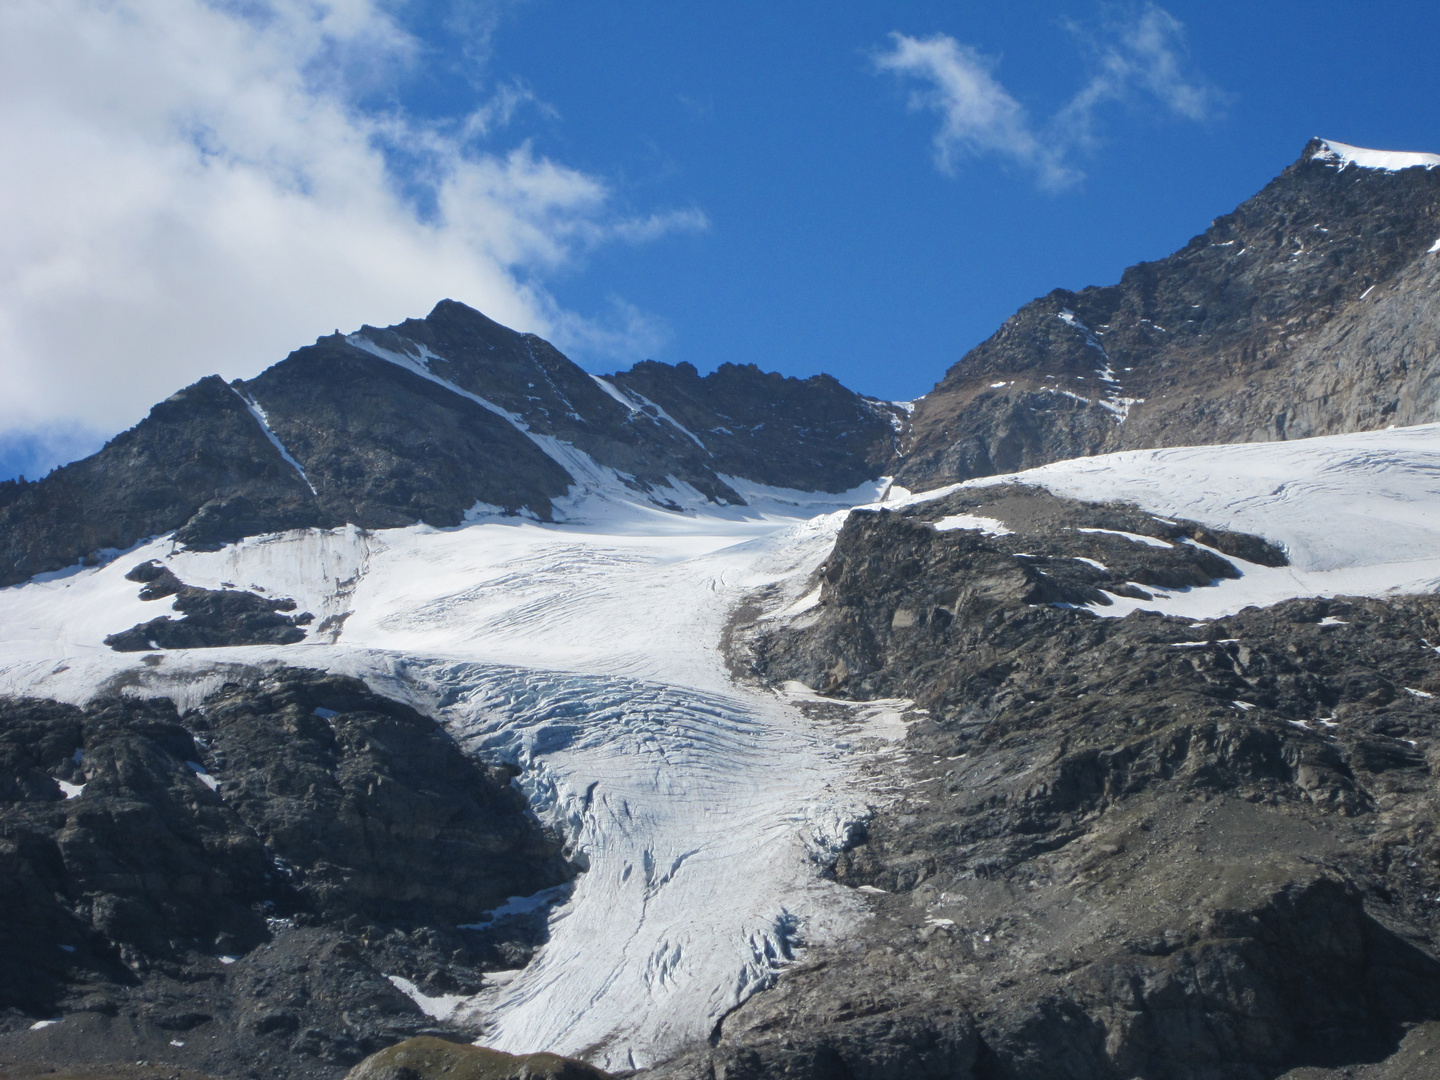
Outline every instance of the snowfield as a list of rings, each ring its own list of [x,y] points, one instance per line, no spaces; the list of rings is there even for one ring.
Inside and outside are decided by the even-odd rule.
[[[763,599],[763,618],[802,617],[818,600],[814,577],[851,505],[899,505],[936,496],[873,485],[837,496],[782,491],[728,479],[753,505],[717,508],[682,490],[664,493],[689,508],[683,515],[659,509],[595,470],[553,524],[493,516],[481,506],[460,529],[307,530],[247,540],[218,552],[175,552],[166,537],[135,548],[104,567],[53,574],[0,592],[0,692],[83,701],[105,688],[172,696],[182,708],[197,703],[238,666],[284,662],[352,674],[444,721],[467,749],[522,766],[521,785],[537,814],[563,833],[584,871],[567,897],[515,898],[509,910],[553,899],[550,940],[526,969],[497,976],[476,998],[426,998],[399,977],[395,982],[431,1014],[462,1017],[480,1026],[485,1043],[510,1051],[546,1050],[587,1057],[607,1069],[643,1067],[708,1034],[728,1010],[771,981],[800,944],[836,940],[865,915],[864,898],[819,877],[816,864],[885,793],[885,770],[907,728],[906,702],[805,711],[817,695],[794,683],[775,695],[733,681],[720,647],[725,626],[739,605]],[[1133,501],[1153,514],[1261,534],[1285,546],[1294,565],[1280,570],[1244,565],[1240,580],[1095,609],[1110,617],[1142,606],[1201,619],[1294,596],[1434,590],[1440,576],[1440,425],[1290,442],[1132,452],[1067,462],[968,486],[1020,481],[1080,499]],[[156,666],[104,647],[102,637],[167,612],[166,601],[143,603],[124,573],[146,558],[162,558],[185,583],[292,597],[317,620],[303,645],[168,652]],[[1002,530],[999,521],[958,515],[942,527]]]
[[[1017,474],[980,479],[918,495],[899,495],[899,500],[927,500],[957,489],[1009,482],[1034,484],[1061,496],[1090,501],[1126,501],[1163,518],[1190,518],[1206,525],[1264,536],[1284,547],[1292,565],[1280,568],[1257,566],[1227,556],[1242,572],[1240,579],[1219,581],[1208,587],[1157,593],[1154,602],[1113,596],[1111,606],[1093,605],[1096,614],[1119,617],[1139,608],[1204,620],[1299,596],[1382,595],[1388,592],[1433,592],[1440,587],[1440,425],[1431,425],[1292,441],[1131,451],[1059,462]]]

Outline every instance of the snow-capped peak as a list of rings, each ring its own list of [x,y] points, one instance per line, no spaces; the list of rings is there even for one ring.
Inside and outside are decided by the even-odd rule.
[[[1396,171],[1416,167],[1422,167],[1428,170],[1440,165],[1440,155],[1427,153],[1388,151],[1360,148],[1331,140],[1317,139],[1320,145],[1311,156],[1312,160],[1335,163],[1342,169],[1349,165],[1387,171]]]

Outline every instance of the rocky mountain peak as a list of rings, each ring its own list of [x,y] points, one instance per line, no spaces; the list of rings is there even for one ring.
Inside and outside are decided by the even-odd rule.
[[[887,404],[864,399],[825,375],[801,381],[734,364],[701,379],[693,367],[648,362],[608,379],[588,374],[543,338],[512,330],[455,300],[441,300],[425,318],[322,337],[248,381],[208,376],[157,404],[146,419],[88,459],[60,468],[41,482],[0,488],[0,585],[88,560],[102,561],[142,539],[173,532],[180,543],[211,548],[248,536],[300,527],[458,525],[477,514],[522,514],[545,522],[555,519],[557,501],[608,491],[677,511],[686,500],[743,506],[737,480],[814,491],[842,491],[879,476],[894,451],[895,419]]]
[[[966,354],[918,405],[896,469],[900,481],[913,488],[1025,468],[1060,459],[1133,448],[1295,438],[1437,419],[1433,382],[1440,378],[1440,345],[1426,328],[1435,325],[1440,221],[1440,156],[1363,150],[1318,138],[1307,145],[1301,158],[1258,193],[1166,258],[1132,265],[1114,285],[1055,291],[1022,307],[993,336]]]

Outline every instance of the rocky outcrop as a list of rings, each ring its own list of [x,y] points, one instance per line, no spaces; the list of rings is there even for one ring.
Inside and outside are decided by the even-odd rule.
[[[1202,623],[1139,611],[1120,619],[1096,616],[1121,578],[1137,591],[1208,586],[1193,579],[1234,560],[1279,562],[1284,556],[1261,540],[1153,518],[1132,507],[1082,504],[1007,484],[890,512],[853,513],[820,575],[820,604],[784,622],[760,622],[735,634],[740,661],[766,683],[798,678],[841,698],[911,697],[919,704],[890,798],[833,864],[835,881],[863,890],[875,915],[850,943],[811,951],[781,981],[783,997],[753,999],[727,1018],[713,1046],[673,1065],[672,1075],[711,1075],[746,1060],[757,1075],[784,1072],[796,1061],[844,1061],[852,1076],[870,1068],[834,1051],[860,1016],[877,1031],[868,1044],[922,1072],[921,1056],[973,1027],[973,1055],[945,1075],[1026,1080],[1063,1076],[1084,1080],[1270,1080],[1302,1065],[1327,1078],[1376,1061],[1374,1076],[1404,1076],[1420,1052],[1406,1033],[1440,1029],[1440,807],[1432,774],[1440,743],[1440,599],[1299,599]]]
[[[173,597],[172,610],[182,613],[179,620],[163,615],[106,637],[104,643],[116,651],[131,652],[161,649],[193,648],[273,644],[291,644],[303,640],[313,616],[309,612],[289,615],[297,606],[294,600],[286,598],[270,599],[251,591],[230,589],[212,590],[186,585],[155,559],[138,565],[125,575],[128,580],[145,583],[138,596],[147,601]]]
[[[897,405],[859,396],[826,374],[802,380],[764,372],[754,365],[724,364],[703,378],[688,362],[673,367],[647,360],[611,378],[615,385],[639,401],[642,408],[658,407],[706,447],[715,471],[775,486],[808,490],[845,491],[883,474],[892,459],[906,414]]]
[[[96,455],[58,469],[39,482],[12,485],[0,503],[0,586],[85,561],[93,564],[148,537],[177,530],[177,541],[209,548],[252,532],[333,523],[322,516],[307,485],[266,437],[242,399],[217,376],[201,380],[155,406],[139,425],[117,436]]]
[[[430,996],[478,991],[488,970],[522,965],[539,940],[529,924],[467,930],[508,899],[563,884],[570,875],[554,840],[540,829],[503,767],[488,768],[462,752],[435,723],[349,679],[288,668],[238,678],[183,715],[168,700],[100,699],[85,709],[33,699],[0,703],[0,975],[0,1024],[10,1056],[56,1064],[155,1058],[231,1076],[237,1061],[254,1063],[263,1077],[338,1076],[369,1053],[435,1025],[389,977],[400,977]]]
[[[986,341],[965,355],[918,405],[898,463],[898,481],[913,489],[1032,467],[1046,462],[1122,449],[1283,439],[1440,420],[1440,253],[1440,169],[1418,166],[1390,171],[1351,164],[1314,139],[1298,161],[1254,197],[1167,258],[1128,268],[1117,285],[1055,291],[1024,306]]]
[[[348,1075],[346,1080],[608,1080],[609,1074],[578,1060],[547,1053],[514,1055],[479,1046],[461,1045],[431,1036],[421,1036],[391,1046],[360,1063]]]
[[[299,527],[460,525],[473,508],[552,520],[554,499],[582,490],[597,463],[642,498],[671,509],[677,481],[719,504],[744,504],[725,475],[781,486],[840,492],[879,475],[894,449],[895,427],[891,407],[858,396],[824,375],[802,381],[731,365],[701,380],[690,367],[645,363],[609,382],[589,375],[536,335],[518,333],[448,299],[422,320],[324,337],[250,380],[227,384],[210,376],[157,405],[146,419],[88,459],[65,466],[37,483],[0,483],[0,586],[23,581],[37,573],[108,559],[146,538],[173,532],[181,545],[211,549],[246,536]]]

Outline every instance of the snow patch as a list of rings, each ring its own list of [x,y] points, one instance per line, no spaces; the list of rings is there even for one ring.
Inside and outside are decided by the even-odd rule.
[[[1391,171],[1396,171],[1416,167],[1431,169],[1440,164],[1440,154],[1386,151],[1361,148],[1330,140],[1321,139],[1323,148],[1313,155],[1312,160],[1338,163],[1341,170],[1351,165],[1363,168]]]
[[[638,392],[630,391],[641,402],[642,410],[665,421],[682,434],[689,438],[701,449],[709,453],[708,449],[702,441],[693,433],[677,421],[664,409],[659,405]]]
[[[202,764],[192,761],[186,761],[185,763],[202,783],[212,791],[218,792],[218,782],[207,771]]]
[[[1172,549],[1174,545],[1164,540],[1153,537],[1120,530],[1086,527],[1088,528],[1076,528],[1075,531],[1090,534],[1107,534],[1121,537],[1134,542],[1157,548]]]
[[[83,792],[86,785],[82,783],[78,785],[61,780],[57,780],[56,782],[67,800],[79,797]]]
[[[641,412],[640,406],[612,383],[602,377],[591,374],[590,377],[605,393],[627,409],[630,413]]]
[[[510,897],[504,905],[484,914],[481,921],[470,924],[461,924],[460,929],[479,929],[491,927],[496,923],[512,917],[531,914],[554,904],[564,898],[571,886],[567,883],[542,890],[529,896]]]
[[[1296,597],[1440,592],[1440,470],[1440,423],[1385,430],[1275,442],[1128,451],[1058,462],[1021,473],[975,479],[911,496],[897,505],[929,501],[962,490],[1012,482],[1041,487],[1058,496],[1093,502],[1128,502],[1157,517],[1194,520],[1215,528],[1260,535],[1284,549],[1291,565],[1265,568],[1221,553],[1242,575],[1199,588],[1171,590],[1149,602],[1115,596],[1112,606],[1095,606],[1096,615],[1120,617],[1139,609],[1201,620],[1225,617],[1250,606],[1266,606]]]
[[[760,616],[764,620],[770,620],[791,619],[810,611],[819,605],[823,588],[818,584],[809,592],[788,606],[777,611]]]
[[[413,1001],[425,1015],[441,1021],[449,1020],[469,999],[463,995],[451,995],[427,996],[411,981],[400,976],[389,975],[385,977],[398,989]]]
[[[1014,532],[997,519],[964,513],[946,516],[932,523],[934,528],[938,531],[975,530],[991,536],[999,536],[1012,535]]]
[[[1120,385],[1107,352],[1100,340],[1100,333],[1092,330],[1079,320],[1068,307],[1057,314],[1058,318],[1084,335],[1087,345],[1097,351],[1101,358],[1101,366],[1096,369],[1097,377],[1107,385],[1100,398],[1092,403],[1089,399],[1063,391],[1068,396],[1097,405],[1112,413],[1117,423],[1126,420],[1132,406],[1143,403],[1145,399],[1122,396]]]
[[[313,494],[318,494],[299,462],[295,459],[270,427],[267,414],[258,401],[241,393],[233,387],[230,388],[240,397],[268,440],[274,446],[281,456],[297,473]]]

